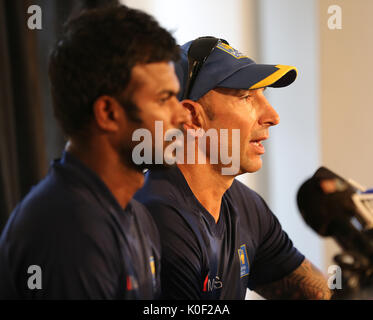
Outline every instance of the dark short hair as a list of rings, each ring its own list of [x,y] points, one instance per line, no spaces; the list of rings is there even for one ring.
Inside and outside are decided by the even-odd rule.
[[[69,20],[64,26],[63,34],[51,52],[49,63],[49,73],[55,115],[66,135],[71,137],[85,128],[93,114],[93,103],[100,96],[107,95],[122,99],[130,81],[132,68],[137,64],[168,61],[177,61],[179,57],[179,49],[173,36],[158,24],[153,17],[141,11],[129,8],[123,5],[115,5],[106,8],[88,10]]]

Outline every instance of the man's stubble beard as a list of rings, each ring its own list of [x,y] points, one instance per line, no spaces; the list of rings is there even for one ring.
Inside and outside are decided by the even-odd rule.
[[[164,157],[164,149],[167,145],[165,144],[162,151],[163,163],[159,164],[154,163],[155,156],[156,152],[160,152],[155,149],[154,143],[152,143],[152,163],[150,164],[145,163],[137,164],[133,161],[132,157],[132,153],[134,148],[138,142],[136,140],[136,144],[132,141],[128,142],[126,141],[122,143],[119,151],[120,159],[123,165],[129,168],[131,168],[138,172],[142,172],[146,169],[165,169],[170,168],[175,166],[177,164],[169,164],[165,162]],[[172,142],[163,142],[168,144]]]
[[[137,144],[142,143],[138,141],[132,141],[132,135],[134,131],[141,128],[146,129],[144,123],[141,119],[137,117],[136,119],[131,120],[135,128],[131,134],[131,138],[125,136],[118,149],[118,152],[122,165],[128,168],[130,168],[138,172],[144,172],[145,169],[165,169],[170,168],[175,166],[177,164],[170,164],[165,161],[164,157],[165,149],[173,141],[164,141],[164,137],[162,137],[163,142],[163,146],[162,150],[156,150],[155,145],[154,129],[152,136],[152,143],[151,147],[152,151],[152,164],[141,163],[143,164],[138,164],[134,162],[132,156],[133,150]],[[159,164],[155,164],[155,154],[161,152],[162,154],[163,163]],[[181,124],[178,129],[184,133],[183,125]]]

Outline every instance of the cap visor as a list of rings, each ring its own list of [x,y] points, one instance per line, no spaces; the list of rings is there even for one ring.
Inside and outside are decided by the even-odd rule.
[[[297,68],[292,66],[282,65],[272,65],[256,64],[252,64],[239,70],[230,76],[219,83],[216,87],[222,87],[238,89],[257,89],[265,87],[284,87],[289,85],[294,82],[297,76]]]

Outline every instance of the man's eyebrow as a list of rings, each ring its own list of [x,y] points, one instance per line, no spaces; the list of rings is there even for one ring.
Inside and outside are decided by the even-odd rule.
[[[253,90],[249,89],[238,89],[240,90],[236,91],[237,92],[237,96],[239,96],[247,94],[251,91]]]
[[[264,92],[267,88],[268,87],[262,87],[260,88],[254,89],[250,89],[248,90],[253,91],[263,89]]]
[[[171,96],[172,95],[177,95],[179,92],[179,90],[176,91],[171,89],[165,89],[160,91],[156,94],[161,95],[166,94]]]

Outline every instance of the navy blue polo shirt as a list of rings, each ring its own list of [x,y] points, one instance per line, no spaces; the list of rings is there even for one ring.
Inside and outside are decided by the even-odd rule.
[[[244,299],[247,288],[254,289],[258,285],[270,283],[280,279],[294,271],[304,261],[304,256],[296,249],[286,233],[282,229],[278,220],[259,195],[237,180],[231,186],[223,195],[218,223],[201,204],[194,195],[180,170],[176,167],[159,170],[152,170],[147,173],[144,187],[136,193],[135,198],[149,209],[160,231],[162,251],[161,269],[162,297],[168,299]]]
[[[66,151],[60,160],[54,160],[46,177],[32,189],[13,211],[1,235],[0,242],[0,299],[151,299],[159,296],[160,286],[160,245],[158,232],[154,223],[146,208],[135,200],[131,200],[125,210],[121,207],[105,184],[97,175]],[[29,267],[35,265],[41,268],[41,289],[35,286],[37,280],[29,278],[36,275]]]

